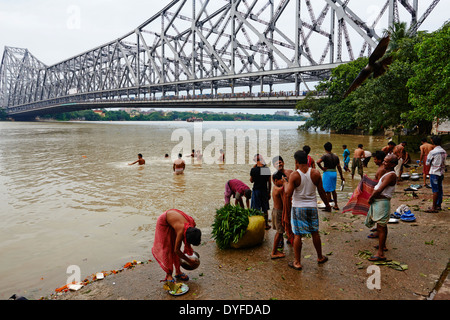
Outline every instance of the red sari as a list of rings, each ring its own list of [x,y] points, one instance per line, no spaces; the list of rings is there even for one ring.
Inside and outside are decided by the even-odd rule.
[[[152,254],[165,272],[169,274],[173,274],[173,266],[179,269],[180,263],[179,257],[175,252],[176,232],[169,224],[167,221],[167,211],[174,210],[181,214],[188,222],[184,227],[184,253],[187,255],[193,255],[193,250],[190,244],[186,240],[186,230],[190,227],[195,227],[196,225],[194,219],[178,209],[170,209],[163,213],[157,220],[154,244],[152,250]]]

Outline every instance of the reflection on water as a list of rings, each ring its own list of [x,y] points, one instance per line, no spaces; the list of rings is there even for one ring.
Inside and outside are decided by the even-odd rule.
[[[183,153],[187,171],[182,175],[173,175],[172,160],[163,159],[180,141],[171,141],[174,130],[183,128],[194,135],[193,124],[182,122],[125,122],[121,123],[0,123],[0,247],[2,258],[0,262],[0,299],[8,298],[12,293],[25,293],[31,297],[45,296],[66,282],[66,267],[74,264],[80,266],[84,276],[103,270],[116,268],[133,259],[142,260],[151,258],[154,225],[158,215],[171,208],[178,208],[193,216],[201,229],[206,233],[210,231],[216,209],[223,205],[224,184],[230,179],[237,178],[251,186],[249,179],[251,148],[247,147],[245,163],[229,164],[237,161],[237,151],[233,160],[228,154],[225,164],[198,162],[190,157],[191,146]],[[370,151],[380,149],[387,142],[381,137],[374,137],[297,132],[298,123],[286,122],[203,122],[202,130],[216,129],[226,137],[226,130],[279,130],[279,153],[283,156],[287,168],[294,168],[293,152],[307,144],[312,147],[311,155],[315,160],[323,154],[323,144],[329,140],[334,144],[333,151],[342,158],[342,144],[347,144],[351,152],[361,143]],[[351,181],[350,174],[346,174],[346,190],[338,193],[341,207],[359,180]],[[141,152],[146,160],[146,166],[129,166],[128,163],[135,161]],[[267,152],[271,150],[270,135],[260,141],[268,141]],[[368,169],[369,175],[376,171],[372,162]],[[212,142],[203,141],[203,151]],[[265,158],[268,163],[273,155],[267,154]]]

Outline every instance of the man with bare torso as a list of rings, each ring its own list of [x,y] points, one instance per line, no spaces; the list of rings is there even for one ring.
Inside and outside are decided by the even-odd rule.
[[[383,147],[382,150],[385,154],[386,155],[388,155],[392,153],[394,148],[395,148],[396,145],[395,142],[391,141],[389,141],[387,146]]]
[[[352,179],[354,178],[355,170],[358,169],[358,173],[362,180],[364,172],[363,171],[363,158],[365,158],[365,153],[362,144],[359,144],[357,149],[354,152],[354,156],[352,164]]]
[[[397,181],[402,181],[401,176],[403,169],[403,163],[404,159],[403,158],[403,154],[404,148],[406,144],[407,143],[403,142],[394,147],[392,153],[397,157],[398,161],[398,163],[394,170],[396,174],[398,179]]]
[[[433,144],[428,143],[427,138],[423,138],[421,141],[420,152],[420,162],[423,166],[423,176],[424,186],[427,186],[426,182],[427,174],[428,176],[430,170],[430,166],[428,165],[427,164],[427,159],[428,155],[434,148]]]
[[[158,219],[156,224],[155,237],[152,253],[155,258],[162,268],[166,273],[165,281],[173,281],[173,272],[175,268],[175,279],[184,281],[189,280],[188,276],[181,272],[180,265],[180,259],[187,261],[191,267],[195,268],[199,265],[199,261],[188,256],[192,256],[193,252],[191,245],[198,246],[201,241],[201,231],[196,226],[195,220],[191,217],[180,210],[176,209],[170,209],[163,213]],[[185,244],[182,252],[181,248],[181,244]]]
[[[183,174],[185,169],[185,162],[182,158],[182,154],[179,154],[178,157],[179,158],[175,160],[173,166],[173,170],[176,175]]]
[[[133,165],[137,163],[138,163],[139,166],[144,165],[145,165],[145,159],[143,159],[143,155],[142,154],[138,154],[138,160],[134,161],[136,162],[130,163],[127,165]]]

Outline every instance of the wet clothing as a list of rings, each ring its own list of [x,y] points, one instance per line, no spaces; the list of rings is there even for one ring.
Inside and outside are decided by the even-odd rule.
[[[152,254],[165,272],[172,275],[174,264],[177,269],[180,265],[180,261],[178,256],[175,252],[176,233],[172,226],[167,221],[167,212],[171,210],[167,210],[157,219],[154,244],[152,250]],[[190,227],[195,227],[196,225],[194,219],[178,209],[170,209],[176,211],[182,215],[187,221],[184,227],[184,253],[187,255],[193,255],[193,250],[190,244],[186,240],[186,230]]]

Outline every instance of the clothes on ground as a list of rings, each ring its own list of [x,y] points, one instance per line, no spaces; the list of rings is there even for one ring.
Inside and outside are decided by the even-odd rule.
[[[306,207],[302,208],[296,207],[292,207],[291,216],[291,220],[292,230],[295,235],[304,235],[309,234],[313,232],[318,232],[319,228],[319,223],[318,212],[317,208],[312,208]]]
[[[382,226],[387,225],[390,218],[390,199],[375,199],[370,208],[366,217],[365,224],[368,228],[372,228],[376,223]]]
[[[238,201],[239,200],[241,196],[246,192],[244,191],[250,189],[246,184],[241,181],[237,179],[233,179],[228,181],[225,185],[225,195],[224,193],[225,199],[225,204],[229,204],[231,196],[235,197]]]
[[[163,270],[167,273],[172,274],[174,265],[178,268],[180,265],[180,261],[178,256],[175,252],[176,232],[167,221],[167,212],[172,210],[166,210],[157,220],[156,227],[154,244],[152,248],[152,254],[160,265]],[[184,227],[184,253],[188,255],[193,255],[193,250],[190,244],[186,240],[186,230],[190,227],[195,227],[196,225],[194,219],[178,209],[172,209],[179,213],[188,221]]]
[[[365,174],[362,179],[353,193],[347,204],[343,208],[342,213],[350,211],[355,215],[367,215],[370,207],[368,201],[373,192],[374,188],[377,184],[377,181],[371,179]]]

